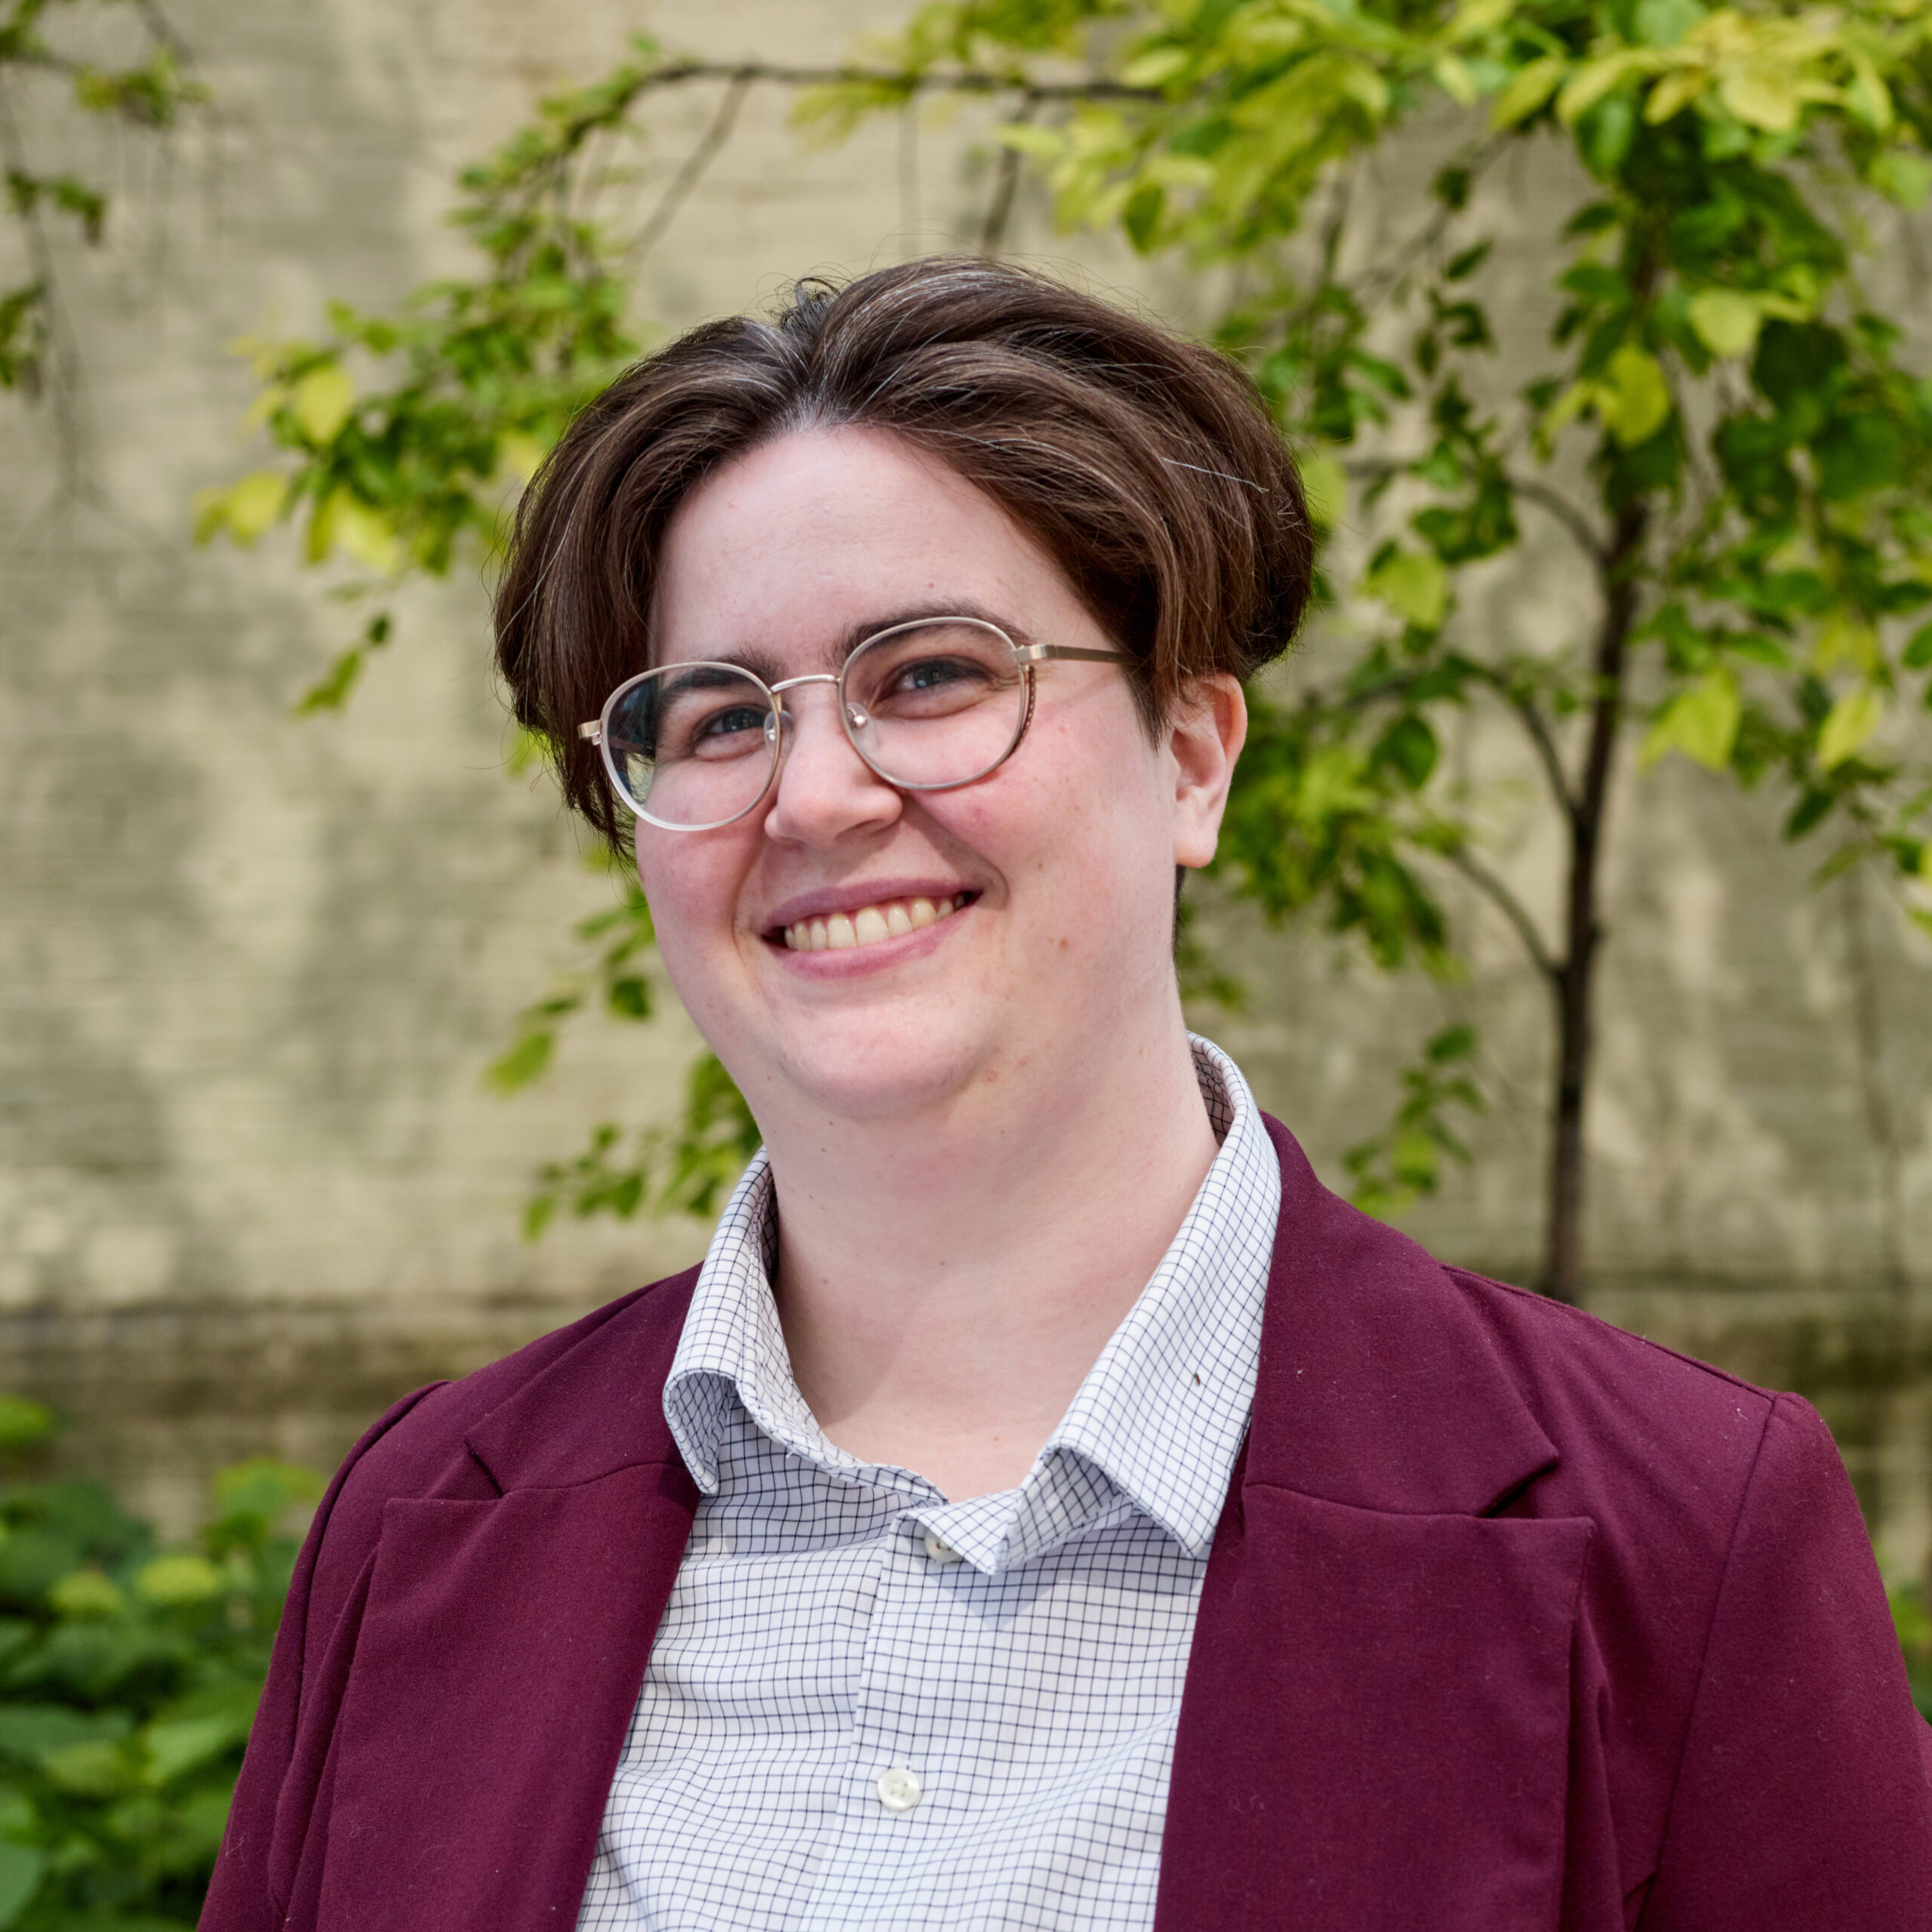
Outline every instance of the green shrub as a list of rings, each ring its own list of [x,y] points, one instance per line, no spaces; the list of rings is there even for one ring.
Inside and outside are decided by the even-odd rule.
[[[1894,1622],[1905,1657],[1915,1700],[1921,1712],[1932,1720],[1932,1611],[1929,1611],[1924,1583],[1915,1581],[1892,1590],[1890,1598]]]
[[[208,1881],[297,1547],[278,1531],[293,1510],[318,1497],[321,1480],[309,1470],[259,1460],[223,1470],[214,1483],[214,1514],[196,1550],[161,1550],[152,1527],[126,1513],[97,1483],[19,1477],[0,1483],[0,1927],[19,1932],[156,1932],[193,1926]],[[52,1432],[53,1417],[39,1405],[0,1396],[0,1451],[15,1461]]]

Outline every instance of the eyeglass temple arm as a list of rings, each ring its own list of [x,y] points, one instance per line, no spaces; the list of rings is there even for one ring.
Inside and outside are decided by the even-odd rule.
[[[601,724],[600,720],[591,720],[580,723],[577,728],[577,735],[580,739],[587,740],[593,744],[601,745]]]
[[[1130,654],[1115,651],[1099,651],[1074,647],[1034,644],[1015,646],[1016,654],[1022,662],[1030,663],[1050,660],[1128,663],[1134,661]]]

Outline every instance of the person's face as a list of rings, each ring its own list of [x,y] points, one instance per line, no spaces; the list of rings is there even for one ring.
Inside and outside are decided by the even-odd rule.
[[[1242,715],[1232,679],[1208,680],[1204,705],[1153,743],[1121,666],[1054,661],[1038,668],[1035,715],[1019,750],[985,779],[951,791],[901,794],[872,774],[839,729],[833,686],[811,684],[784,694],[795,721],[777,779],[755,811],[723,829],[691,833],[638,824],[635,855],[668,974],[688,1009],[758,1112],[773,1106],[872,1119],[986,1099],[1004,1076],[1028,1068],[1023,1086],[1094,1053],[1115,1017],[1173,998],[1171,940],[1174,866],[1210,857]],[[883,432],[848,429],[790,435],[731,464],[692,495],[667,532],[652,615],[654,662],[751,660],[772,680],[837,669],[850,644],[909,614],[979,614],[1038,643],[1112,649],[1057,567],[998,504],[937,461]],[[860,943],[811,949],[811,921]]]

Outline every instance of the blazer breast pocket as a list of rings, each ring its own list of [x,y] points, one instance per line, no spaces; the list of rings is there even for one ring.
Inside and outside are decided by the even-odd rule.
[[[1318,1932],[1550,1932],[1561,1910],[1574,1638],[1583,1559],[1594,1527],[1586,1521],[1397,1515],[1339,1505],[1261,1483],[1244,1489],[1240,1530],[1217,1549],[1201,1604],[1177,1740],[1163,1856],[1160,1930],[1278,1927]]]

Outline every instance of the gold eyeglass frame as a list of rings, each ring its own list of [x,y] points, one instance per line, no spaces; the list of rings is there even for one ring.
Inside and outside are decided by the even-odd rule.
[[[1041,644],[1020,645],[999,626],[982,618],[941,614],[893,625],[860,639],[847,657],[839,672],[808,673],[770,684],[744,666],[719,660],[689,660],[651,668],[624,681],[608,696],[597,718],[579,724],[577,736],[597,746],[608,782],[620,803],[635,817],[659,829],[680,832],[705,832],[735,823],[761,805],[776,782],[783,761],[785,719],[792,715],[783,702],[783,694],[802,685],[823,683],[837,687],[839,721],[851,749],[877,778],[897,791],[921,792],[950,790],[980,781],[1003,765],[1017,750],[1032,721],[1035,704],[1035,666],[1052,660],[1131,663],[1128,653]],[[858,740],[857,733],[869,721],[861,708],[851,703],[845,682],[851,667],[871,646],[906,632],[941,625],[962,625],[993,635],[1006,645],[1024,681],[1024,704],[1017,730],[1004,750],[980,771],[959,779],[923,783],[900,780],[881,768]],[[771,714],[765,732],[771,747],[769,769],[763,786],[746,805],[727,818],[694,826],[675,824],[657,817],[638,804],[617,771],[609,741],[609,721],[614,706],[638,685],[676,670],[724,669],[749,679],[766,694]]]

